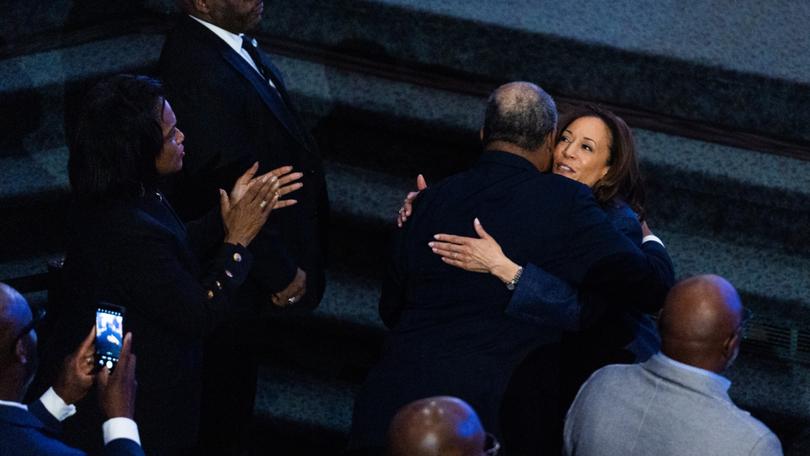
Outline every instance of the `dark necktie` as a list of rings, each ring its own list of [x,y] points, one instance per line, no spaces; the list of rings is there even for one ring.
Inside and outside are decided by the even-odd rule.
[[[289,129],[310,147],[312,146],[310,137],[304,131],[297,116],[289,109],[287,101],[279,88],[279,83],[273,77],[270,70],[264,65],[257,48],[258,44],[255,39],[243,33],[242,38],[242,48],[246,50],[254,62],[262,77],[268,84],[272,97],[275,98],[282,109],[284,114],[281,121],[287,125]]]
[[[269,76],[265,67],[262,63],[257,47],[257,41],[253,38],[247,35],[242,35],[242,48],[246,50],[250,56],[259,72],[265,80],[269,80]]]

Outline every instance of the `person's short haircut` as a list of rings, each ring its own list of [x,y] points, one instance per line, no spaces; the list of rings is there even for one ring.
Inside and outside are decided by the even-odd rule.
[[[153,185],[158,177],[155,165],[155,159],[162,149],[163,137],[160,121],[165,103],[162,86],[159,81],[145,76],[118,75],[96,84],[85,97],[85,104],[69,147],[70,152],[68,165],[69,177],[74,198],[78,201],[103,201],[134,197],[143,192],[144,187]]]
[[[546,140],[555,130],[557,122],[557,110],[553,98],[541,88],[533,84],[524,82],[506,84],[498,88],[490,96],[488,100],[484,122],[482,140],[485,147],[495,141],[502,141],[514,144],[524,149],[532,150],[543,144]]]

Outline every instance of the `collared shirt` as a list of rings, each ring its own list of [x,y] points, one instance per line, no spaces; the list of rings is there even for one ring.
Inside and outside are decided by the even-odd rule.
[[[246,61],[256,71],[261,75],[256,62],[254,62],[249,53],[242,47],[243,39],[242,35],[238,35],[233,33],[218,26],[193,16],[189,15],[189,17],[200,23],[214,33]],[[268,79],[268,84],[275,88],[275,86],[272,81]]]
[[[102,426],[104,443],[105,445],[113,440],[123,438],[135,441],[139,445],[141,444],[137,425],[132,419],[121,417],[117,418],[112,418],[104,422]],[[60,422],[66,419],[76,413],[76,409],[75,405],[65,403],[63,399],[50,387],[40,398],[40,400],[47,411]],[[27,405],[17,402],[0,400],[0,405],[15,407],[28,411]]]
[[[13,407],[20,408],[27,411],[28,409],[26,405],[18,402],[0,400],[0,405]]]
[[[695,373],[709,378],[713,380],[726,391],[730,388],[731,384],[730,380],[716,373],[693,366],[686,364],[680,362],[668,357],[664,353],[660,352],[653,356],[655,356],[665,363],[673,367]]]
[[[665,247],[665,246],[661,239],[653,234],[649,234],[651,235],[644,236],[642,240],[642,244],[648,242],[656,242],[660,244],[661,246]]]

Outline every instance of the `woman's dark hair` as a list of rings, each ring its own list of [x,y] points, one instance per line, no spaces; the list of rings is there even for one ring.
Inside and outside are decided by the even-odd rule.
[[[574,106],[561,115],[559,125],[559,132],[563,131],[578,118],[585,117],[596,117],[602,120],[608,128],[611,134],[608,163],[610,170],[592,188],[595,199],[604,206],[616,203],[617,198],[622,200],[636,212],[641,220],[645,220],[645,193],[635,148],[635,144],[631,130],[619,116],[597,105]]]
[[[69,177],[74,198],[79,201],[96,202],[130,198],[140,195],[146,187],[154,185],[158,178],[154,160],[163,147],[163,135],[160,120],[163,114],[164,98],[162,86],[159,81],[145,76],[117,75],[95,85],[86,96],[86,102],[69,148],[70,152],[68,165]]]

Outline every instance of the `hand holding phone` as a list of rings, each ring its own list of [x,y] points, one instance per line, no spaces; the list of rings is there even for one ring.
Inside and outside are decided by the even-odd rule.
[[[91,388],[94,381],[93,370],[94,355],[95,325],[93,325],[85,339],[77,349],[73,353],[66,357],[61,370],[58,375],[54,383],[53,388],[59,397],[67,404],[73,404],[84,398]]]
[[[105,367],[111,371],[114,369],[119,360],[123,343],[124,335],[124,316],[125,310],[123,307],[103,302],[98,305],[96,312],[95,367],[98,369]]]
[[[137,384],[135,376],[136,366],[136,355],[132,353],[132,333],[127,333],[123,340],[123,347],[120,354],[120,364],[116,372],[111,373],[109,369],[102,368],[97,377],[98,398],[101,407],[107,417],[112,418],[123,417],[133,419],[134,415]]]

